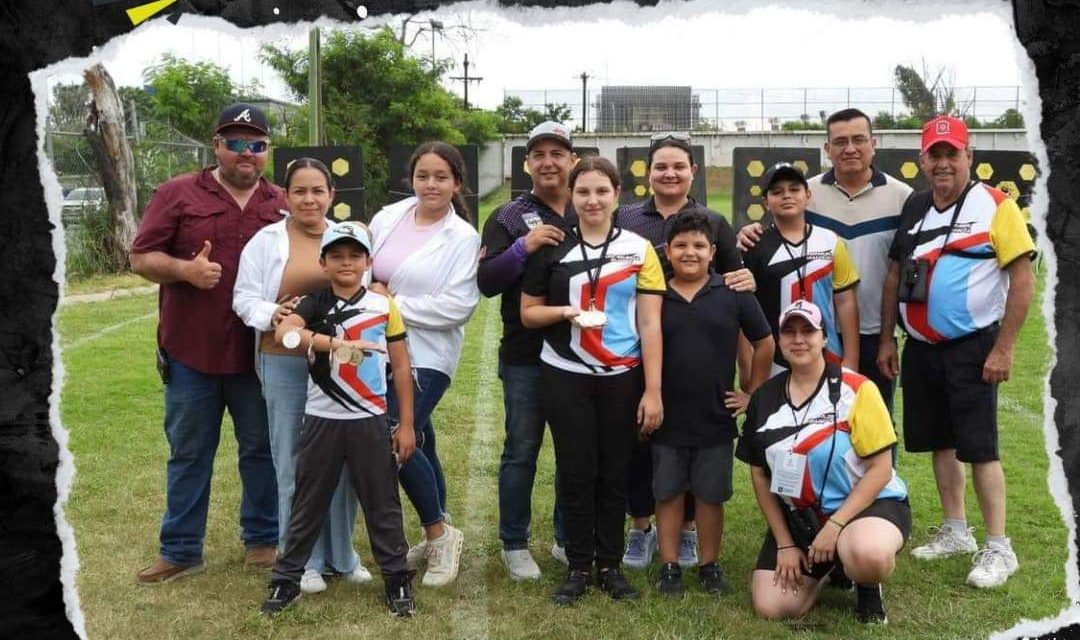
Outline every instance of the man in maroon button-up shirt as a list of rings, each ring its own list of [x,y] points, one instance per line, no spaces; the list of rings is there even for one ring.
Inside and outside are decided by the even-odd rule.
[[[177,176],[159,187],[147,207],[129,255],[133,271],[160,285],[158,338],[159,364],[165,386],[165,429],[170,448],[167,475],[166,511],[161,524],[159,559],[137,575],[142,584],[158,583],[203,569],[202,551],[209,500],[211,474],[225,407],[234,421],[242,486],[241,523],[249,563],[261,565],[272,563],[277,542],[277,488],[270,450],[264,402],[254,368],[254,336],[232,310],[232,293],[242,246],[262,227],[280,219],[287,204],[281,191],[262,177],[267,162],[269,141],[266,117],[257,107],[239,102],[222,110],[212,142],[217,164],[195,173]]]

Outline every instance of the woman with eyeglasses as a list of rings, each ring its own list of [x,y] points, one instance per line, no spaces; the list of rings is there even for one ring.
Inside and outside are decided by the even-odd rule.
[[[752,576],[751,589],[753,606],[759,616],[770,619],[798,617],[811,608],[825,584],[854,582],[856,587],[856,617],[864,623],[887,623],[881,587],[894,571],[895,557],[910,534],[911,518],[906,486],[891,465],[891,451],[897,440],[887,408],[876,386],[865,376],[825,360],[826,328],[819,306],[800,298],[784,309],[779,316],[779,347],[790,366],[757,389],[751,399],[735,456],[750,465],[753,490],[768,527]]]
[[[618,571],[624,542],[624,515],[628,464],[638,433],[649,434],[662,422],[660,311],[665,284],[659,260],[650,242],[633,232],[615,226],[613,220],[620,184],[617,168],[607,159],[587,156],[574,167],[569,176],[572,202],[579,221],[558,245],[543,247],[529,257],[522,283],[521,320],[526,328],[543,328],[542,368],[543,404],[546,420],[551,426],[555,448],[559,498],[564,517],[569,567],[566,579],[552,594],[556,604],[569,604],[581,598],[593,580],[591,573],[595,563],[599,587],[615,600],[636,599],[640,594]]]
[[[327,167],[317,159],[301,158],[289,165],[284,182],[289,211],[286,218],[259,231],[242,250],[232,307],[243,322],[257,331],[256,369],[262,384],[269,422],[271,451],[278,483],[279,553],[284,551],[295,483],[296,444],[303,421],[308,379],[308,364],[302,347],[290,348],[277,344],[274,338],[274,329],[283,317],[290,314],[302,295],[326,288],[330,282],[319,265],[320,241],[328,223],[326,214],[334,198],[333,180]],[[340,575],[353,584],[371,581],[371,575],[360,562],[352,544],[352,534],[359,503],[347,474],[343,471],[320,536],[305,567],[300,586],[304,593],[319,593],[327,588],[324,575]]]
[[[424,586],[446,586],[457,578],[464,539],[462,531],[450,525],[447,509],[447,491],[432,418],[434,410],[449,387],[462,351],[465,325],[479,301],[477,278],[480,238],[470,221],[470,213],[462,194],[466,184],[465,162],[456,147],[437,141],[420,144],[409,160],[409,177],[415,195],[382,208],[370,222],[373,239],[371,291],[393,296],[406,326],[414,380],[414,417],[417,450],[398,472],[402,487],[420,517],[424,538],[409,550],[407,559],[411,570],[425,562]],[[396,397],[388,396],[388,413],[392,425],[397,419]]]
[[[645,199],[619,208],[615,222],[619,227],[633,231],[650,241],[659,256],[667,280],[671,278],[672,271],[663,248],[671,223],[677,216],[694,211],[705,212],[712,231],[712,239],[716,249],[712,265],[713,272],[724,274],[725,283],[735,291],[754,291],[755,285],[754,276],[744,267],[735,242],[735,234],[727,220],[690,196],[694,178],[699,168],[694,162],[690,134],[682,132],[657,133],[651,137],[648,158],[648,182],[651,195]],[[628,568],[646,569],[661,544],[657,532],[649,520],[656,510],[652,487],[653,467],[650,443],[646,438],[637,445],[631,462],[627,493],[627,512],[632,520],[623,561]],[[687,568],[698,566],[697,537],[694,527],[695,505],[693,495],[688,492],[683,511],[684,526],[678,541],[677,560],[680,567]]]

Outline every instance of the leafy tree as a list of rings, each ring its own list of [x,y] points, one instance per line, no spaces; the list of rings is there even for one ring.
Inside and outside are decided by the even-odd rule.
[[[886,111],[879,111],[873,119],[873,129],[883,129],[887,130],[896,128],[896,120],[890,112]]]
[[[570,119],[572,112],[570,107],[564,103],[557,104],[547,103],[543,111],[525,107],[521,98],[516,96],[506,96],[502,104],[494,110],[501,121],[499,128],[500,133],[526,133],[540,123],[551,120],[562,122]]]
[[[155,119],[166,122],[181,133],[196,140],[206,140],[213,129],[217,116],[222,108],[235,100],[237,89],[225,69],[209,62],[193,63],[168,53],[163,55],[161,63],[144,71],[144,76],[151,89],[152,108],[151,113]]]
[[[1025,128],[1025,123],[1023,116],[1015,108],[1009,108],[1000,116],[988,124],[993,128]]]
[[[897,65],[894,71],[895,84],[912,116],[925,122],[940,114],[957,115],[958,109],[952,75],[947,68],[941,68],[936,73],[928,70],[924,61],[922,71],[917,71],[913,66]]]
[[[409,56],[406,48],[390,28],[381,28],[369,33],[342,31],[327,32],[322,45],[322,111],[325,141],[332,144],[353,144],[361,146],[364,160],[364,178],[369,212],[384,203],[389,169],[385,150],[392,144],[417,144],[426,140],[439,139],[452,144],[481,143],[497,137],[495,122],[489,115],[465,111],[459,98],[438,84],[448,65],[439,63],[433,71],[416,58]],[[295,97],[307,100],[308,95],[308,49],[292,51],[266,44],[262,51],[262,59],[279,73]],[[299,110],[285,139],[274,141],[280,144],[306,144],[307,108]]]
[[[84,82],[75,84],[61,84],[53,87],[52,99],[49,111],[49,123],[51,128],[56,131],[81,133],[86,124],[87,114],[87,103],[89,99],[89,91]]]

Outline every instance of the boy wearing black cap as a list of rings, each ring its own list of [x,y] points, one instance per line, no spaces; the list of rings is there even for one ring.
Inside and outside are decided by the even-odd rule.
[[[858,282],[858,273],[842,241],[833,231],[806,222],[806,209],[810,196],[808,184],[802,173],[790,163],[782,162],[773,166],[764,174],[760,183],[765,207],[774,221],[764,232],[759,243],[744,254],[744,263],[753,273],[758,285],[756,295],[772,326],[774,339],[778,339],[779,328],[776,322],[781,310],[800,298],[813,302],[821,308],[827,337],[825,360],[856,370],[858,363],[859,327],[855,287]],[[774,356],[773,374],[787,368],[787,363],[777,349]],[[740,347],[740,364],[749,365],[748,346],[744,341]],[[739,370],[749,371],[748,365]]]
[[[274,615],[300,596],[300,579],[312,548],[319,535],[343,466],[349,471],[364,514],[372,550],[385,580],[386,602],[392,616],[403,617],[416,612],[406,565],[407,542],[404,534],[396,467],[406,461],[415,447],[411,377],[403,320],[392,299],[368,290],[361,283],[370,263],[370,239],[366,229],[355,223],[347,222],[328,227],[322,237],[320,264],[331,280],[331,287],[304,297],[276,329],[277,342],[289,348],[307,346],[310,375],[304,422],[297,445],[296,484],[285,552],[277,561],[262,612]],[[388,353],[399,410],[399,423],[392,435],[386,420],[386,357]]]

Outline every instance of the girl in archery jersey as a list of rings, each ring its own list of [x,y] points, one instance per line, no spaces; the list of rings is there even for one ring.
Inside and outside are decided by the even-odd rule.
[[[639,594],[618,571],[624,544],[624,516],[627,470],[637,434],[649,434],[662,423],[660,313],[665,285],[661,265],[651,243],[636,234],[613,226],[613,213],[618,200],[620,183],[616,167],[607,159],[592,157],[581,160],[570,173],[571,198],[580,221],[559,245],[544,247],[529,257],[522,283],[521,319],[524,327],[545,329],[541,355],[544,411],[553,433],[557,468],[559,499],[564,511],[569,572],[552,596],[557,604],[570,604],[583,596],[592,581],[592,568],[595,563],[599,587],[616,600],[637,598]]]

